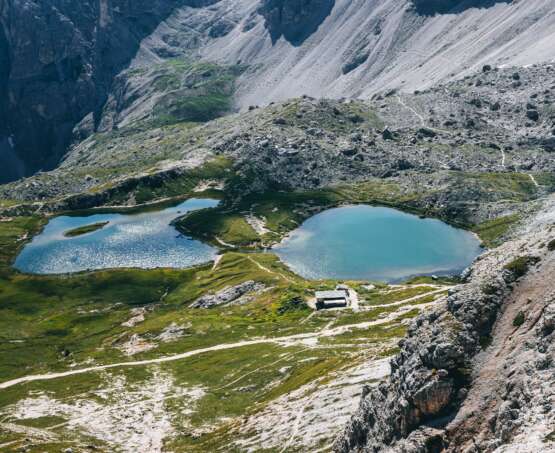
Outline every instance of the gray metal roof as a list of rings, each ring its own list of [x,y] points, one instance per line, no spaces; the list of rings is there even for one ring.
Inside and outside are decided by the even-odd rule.
[[[344,299],[348,296],[344,290],[331,290],[329,291],[316,291],[315,295],[317,299]]]

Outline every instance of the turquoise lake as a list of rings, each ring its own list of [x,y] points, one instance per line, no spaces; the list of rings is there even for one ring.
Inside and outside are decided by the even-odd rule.
[[[298,274],[308,279],[347,279],[392,282],[403,280],[416,275],[449,275],[461,273],[482,251],[479,241],[475,235],[467,231],[455,228],[436,219],[425,219],[390,208],[359,205],[327,210],[310,218],[273,249],[283,261]]]
[[[15,261],[15,267],[24,272],[38,274],[55,274],[97,269],[129,267],[144,268],[170,267],[175,268],[183,268],[211,261],[217,255],[217,250],[210,246],[182,235],[170,224],[173,220],[189,211],[212,207],[218,204],[218,200],[206,199],[190,199],[178,205],[158,211],[153,211],[134,214],[102,213],[80,217],[74,216],[59,216],[50,220],[42,232],[26,245]],[[99,222],[109,222],[105,227],[99,230],[76,237],[65,237],[64,233],[71,229]]]

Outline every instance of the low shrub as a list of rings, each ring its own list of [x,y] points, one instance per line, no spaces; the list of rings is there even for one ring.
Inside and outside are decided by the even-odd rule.
[[[525,321],[525,314],[521,311],[519,311],[515,318],[513,320],[513,326],[516,327],[520,327]]]
[[[517,279],[525,275],[528,271],[530,266],[535,264],[539,261],[538,257],[527,256],[523,256],[515,259],[504,266],[504,268],[511,273],[514,279]]]
[[[301,296],[296,295],[294,296],[283,297],[277,309],[277,314],[282,315],[289,312],[304,311],[308,309],[308,307]]]

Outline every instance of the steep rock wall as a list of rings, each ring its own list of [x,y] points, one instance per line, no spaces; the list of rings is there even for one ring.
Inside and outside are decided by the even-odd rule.
[[[209,0],[64,0],[3,0],[0,10],[0,61],[10,63],[0,65],[0,78],[3,82],[0,94],[0,143],[10,138],[8,146],[11,153],[24,164],[23,173],[30,174],[41,169],[49,169],[55,166],[71,141],[73,126],[87,114],[92,113],[89,129],[93,130],[99,119],[99,112],[106,99],[114,76],[125,67],[134,56],[143,38],[147,36],[177,7],[185,5],[200,6],[208,4]],[[5,169],[0,169],[0,183],[14,176]]]
[[[438,14],[447,13],[454,10],[459,12],[465,9],[474,7],[481,8],[485,8],[490,7],[496,3],[509,3],[513,0],[411,0],[419,14]]]
[[[288,41],[294,45],[301,45],[319,26],[330,13],[334,6],[336,0],[263,0],[259,12],[265,19],[265,25],[269,32],[272,40],[274,43],[282,36]]]

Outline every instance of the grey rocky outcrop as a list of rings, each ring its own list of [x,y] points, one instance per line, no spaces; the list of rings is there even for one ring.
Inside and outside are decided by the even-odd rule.
[[[412,2],[418,12],[422,14],[428,14],[445,13],[460,9],[465,9],[471,7],[489,7],[496,3],[508,3],[513,0],[412,0]]]
[[[257,292],[262,290],[266,287],[263,284],[250,280],[240,284],[222,289],[216,293],[203,296],[191,304],[191,308],[202,308],[206,309],[221,305],[233,303],[237,303],[239,298],[249,293]]]

